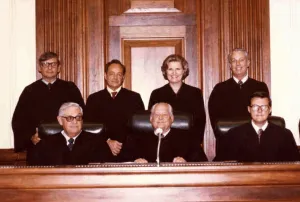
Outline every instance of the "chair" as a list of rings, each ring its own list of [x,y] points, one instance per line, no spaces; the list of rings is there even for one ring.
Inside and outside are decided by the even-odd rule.
[[[250,121],[250,119],[224,119],[217,121],[216,125],[216,129],[218,133],[221,136],[225,134],[231,129],[238,126],[246,123]],[[268,121],[272,123],[280,126],[285,128],[285,121],[282,117],[274,116],[269,116]]]
[[[135,113],[128,122],[128,127],[132,129],[133,131],[138,132],[149,132],[153,131],[152,124],[151,126],[150,120],[150,116],[151,112],[149,111],[141,111],[136,113]],[[192,125],[192,115],[182,112],[178,112],[174,111],[174,121],[172,125],[171,124],[171,128],[176,128],[180,129],[187,130],[191,129]]]
[[[38,128],[39,134],[40,137],[57,134],[63,130],[61,125],[60,125],[56,122],[50,122],[48,123],[44,123],[40,124]],[[84,123],[83,125],[83,129],[84,131],[92,133],[96,135],[100,135],[100,134],[104,133],[105,129],[103,124],[101,123]]]

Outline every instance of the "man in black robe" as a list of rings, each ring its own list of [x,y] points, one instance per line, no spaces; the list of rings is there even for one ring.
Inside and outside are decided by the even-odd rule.
[[[106,129],[107,139],[107,143],[111,150],[111,161],[123,161],[122,152],[123,142],[125,142],[127,137],[127,123],[130,117],[136,112],[140,110],[144,110],[144,105],[142,100],[140,94],[121,87],[125,77],[126,67],[118,60],[113,60],[106,64],[105,69],[105,73],[104,77],[107,85],[106,89],[101,90],[93,94],[88,97],[84,117],[86,121],[93,122],[97,122],[104,123]]]
[[[300,158],[297,146],[291,131],[287,129],[268,122],[268,117],[271,112],[271,100],[268,94],[264,92],[256,92],[251,96],[248,110],[252,119],[250,122],[229,130],[226,134],[220,137],[219,142],[219,146],[217,152],[216,161],[225,161],[254,162],[283,161],[298,161]]]
[[[247,108],[248,102],[251,95],[255,92],[259,91],[263,91],[269,93],[267,85],[263,82],[258,81],[253,79],[248,76],[248,70],[250,63],[247,50],[242,49],[234,49],[228,57],[229,62],[232,73],[232,78],[225,81],[217,84],[214,88],[210,96],[208,104],[209,114],[212,127],[214,131],[215,137],[218,139],[219,135],[216,130],[216,124],[218,120],[231,118],[232,119],[240,119],[250,118]]]
[[[36,130],[39,124],[43,122],[56,121],[57,112],[59,108],[63,103],[72,101],[77,103],[84,107],[84,102],[81,94],[76,85],[72,82],[62,80],[57,78],[57,76],[60,71],[61,65],[57,54],[52,52],[45,52],[40,57],[38,71],[42,74],[42,79],[36,81],[25,88],[20,96],[20,97],[15,109],[12,120],[12,127],[14,135],[14,147],[16,152],[27,150],[27,160],[29,164],[34,157],[31,154],[31,149],[33,145],[37,143],[40,139]]]
[[[169,162],[182,163],[188,161],[208,161],[201,147],[199,151],[199,145],[193,139],[189,131],[178,129],[171,128],[174,118],[171,105],[166,103],[158,103],[153,106],[151,110],[150,121],[152,125],[153,129],[153,133],[146,133],[132,134],[132,139],[133,139],[131,147],[133,152],[132,158],[138,163],[142,163],[153,162],[157,161],[157,151],[159,135],[161,135],[161,143],[159,147],[159,162]],[[197,154],[194,152],[197,151]]]
[[[57,119],[59,123],[63,128],[63,129],[60,133],[44,137],[41,141],[34,146],[35,152],[39,159],[34,163],[37,165],[66,165],[87,164],[93,162],[105,162],[107,159],[109,153],[110,155],[110,150],[104,139],[98,135],[83,131],[82,128],[83,123],[82,119],[83,113],[82,108],[76,103],[71,102],[67,102],[60,107],[59,112]]]

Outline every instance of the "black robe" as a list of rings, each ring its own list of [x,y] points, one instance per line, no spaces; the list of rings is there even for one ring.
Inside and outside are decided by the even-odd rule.
[[[257,162],[292,161],[298,161],[300,158],[298,149],[294,138],[290,130],[281,127],[276,125],[269,122],[268,126],[262,134],[259,142],[258,136],[255,130],[250,122],[227,131],[229,132],[220,138],[217,153],[215,160],[218,161],[228,161],[233,160],[241,162]]]
[[[35,146],[34,151],[37,158],[33,164],[36,165],[85,165],[92,162],[104,162],[107,160],[110,150],[105,140],[101,137],[94,134],[82,131],[76,139],[71,152],[67,145],[66,138],[60,133],[53,135],[49,135],[44,138]]]
[[[53,84],[50,91],[47,86],[41,79],[27,86],[23,91],[16,106],[13,116],[12,121],[12,127],[14,134],[14,139],[15,151],[19,152],[32,147],[31,138],[36,132],[36,129],[40,123],[45,122],[53,122],[57,121],[57,117],[59,109],[62,104],[66,102],[75,102],[84,107],[84,102],[81,94],[79,90],[76,85],[72,82],[65,81],[58,78]],[[30,158],[28,155],[28,161]]]
[[[209,114],[212,127],[214,131],[215,137],[221,136],[216,132],[216,122],[221,119],[226,119],[231,118],[229,119],[249,118],[250,120],[250,115],[247,109],[247,105],[248,107],[250,102],[250,97],[254,92],[261,91],[269,93],[267,86],[264,82],[261,82],[250,78],[244,83],[240,89],[240,85],[235,82],[233,78],[217,84],[214,88],[210,96],[208,104]]]
[[[183,83],[177,94],[173,90],[169,84],[167,84],[160,88],[153,90],[150,97],[148,108],[150,110],[153,105],[160,102],[164,102],[169,103],[172,107],[174,111],[179,111],[187,113],[193,115],[193,124],[194,128],[192,130],[192,135],[193,134],[192,138],[198,143],[198,145],[202,144],[203,139],[204,135],[204,131],[206,122],[206,118],[203,98],[202,93],[200,89]]]
[[[187,130],[175,129],[172,128],[165,138],[161,138],[160,153],[160,162],[173,162],[174,157],[181,157],[188,161],[207,161],[206,156],[202,149],[195,156],[195,149],[196,143],[192,147],[189,137],[190,135]],[[131,160],[134,161],[135,159],[142,158],[146,159],[149,162],[156,162],[157,153],[158,137],[153,132],[149,133],[144,132],[143,134],[142,132],[138,134],[134,134],[130,135],[131,139],[130,143],[127,145],[130,145],[128,150],[131,154]]]
[[[116,140],[122,143],[125,142],[128,134],[127,125],[129,119],[135,112],[140,111],[145,109],[140,94],[137,93],[124,88],[121,89],[115,98],[113,99],[107,90],[105,89],[90,95],[87,100],[86,108],[84,116],[85,121],[94,122],[104,123],[106,131],[106,139]],[[120,158],[116,159],[112,155],[113,161],[122,161],[122,157],[118,155]]]

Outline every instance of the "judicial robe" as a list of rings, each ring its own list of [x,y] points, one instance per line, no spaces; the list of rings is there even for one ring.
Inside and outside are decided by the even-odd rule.
[[[56,79],[56,80],[52,85],[50,91],[46,84],[42,80],[38,80],[31,84],[26,87],[23,91],[20,96],[13,115],[12,122],[12,127],[14,134],[14,139],[15,151],[18,152],[22,151],[26,149],[30,149],[33,145],[30,140],[32,136],[36,133],[36,129],[40,123],[45,122],[53,122],[57,121],[57,117],[59,109],[62,104],[66,102],[75,102],[84,108],[84,102],[81,94],[79,90],[76,85],[72,82],[66,81],[60,79]],[[29,161],[31,156],[27,156]]]
[[[207,161],[206,155],[204,153],[202,149],[196,156],[194,152],[196,144],[191,145],[189,137],[190,135],[187,130],[176,129],[172,128],[169,133],[165,137],[161,139],[160,152],[160,162],[173,162],[174,157],[181,157],[188,161]],[[158,137],[152,132],[142,132],[138,134],[131,134],[130,150],[132,155],[131,160],[134,160],[139,158],[143,158],[150,162],[156,162],[157,153]]]
[[[250,97],[254,92],[261,91],[269,93],[267,86],[264,82],[257,81],[249,77],[246,82],[241,85],[237,84],[233,78],[231,78],[223,82],[217,84],[214,88],[210,96],[208,104],[209,114],[212,127],[214,131],[215,137],[218,138],[219,136],[216,131],[216,124],[218,120],[223,119],[240,119],[251,118],[247,108],[250,102]]]
[[[260,137],[260,141],[257,134],[257,133],[250,122],[237,127],[230,130],[225,135],[220,137],[219,145],[216,156],[215,161],[225,161],[232,160],[242,162],[257,162],[292,161],[298,161],[300,158],[298,149],[294,138],[290,130],[281,127],[276,125],[269,122],[267,127]]]
[[[110,150],[105,140],[101,137],[94,134],[83,131],[76,137],[74,145],[71,151],[67,145],[66,138],[60,133],[53,135],[49,135],[44,138],[35,146],[34,150],[37,154],[36,155],[38,160],[33,164],[38,165],[85,165],[92,162],[104,162],[107,160]]]
[[[150,97],[148,108],[150,110],[153,105],[160,102],[165,102],[171,105],[174,111],[179,111],[191,114],[193,117],[193,128],[192,137],[194,141],[198,143],[198,145],[202,144],[204,133],[206,118],[203,98],[202,91],[198,88],[183,83],[176,95],[175,93],[169,84],[167,84],[160,88],[153,90]]]

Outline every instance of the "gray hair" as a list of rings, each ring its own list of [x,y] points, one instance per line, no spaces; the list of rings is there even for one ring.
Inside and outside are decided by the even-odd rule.
[[[230,64],[231,62],[231,58],[233,53],[236,52],[243,52],[244,53],[246,58],[249,59],[248,55],[249,55],[246,49],[242,48],[235,48],[235,50],[234,48],[230,54],[228,54],[228,60]]]
[[[151,111],[151,116],[154,112],[155,107],[159,104],[166,104],[168,107],[168,111],[170,116],[173,116],[173,109],[171,105],[167,103],[163,102],[159,102],[161,103],[157,103],[152,106]]]
[[[83,114],[83,110],[81,106],[79,104],[72,102],[65,102],[67,103],[63,103],[61,106],[59,110],[58,116],[63,116],[66,109],[70,108],[71,107],[75,107],[79,108],[81,113]]]

